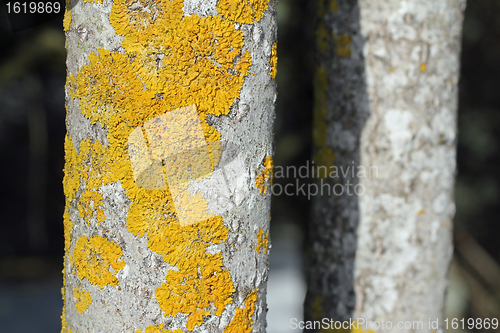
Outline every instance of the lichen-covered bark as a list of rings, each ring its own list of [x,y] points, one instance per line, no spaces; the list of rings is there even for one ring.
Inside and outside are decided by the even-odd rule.
[[[343,320],[349,317],[391,321],[395,325],[400,321],[423,321],[426,325],[415,332],[430,332],[428,325],[429,318],[442,320],[448,268],[451,258],[452,217],[454,213],[453,192],[455,168],[457,92],[462,15],[466,1],[392,0],[320,0],[317,30],[317,50],[316,101],[313,131],[318,160],[323,164],[344,167],[351,164],[358,171],[374,170],[334,181],[361,185],[362,195],[319,197],[314,201],[310,249],[309,293],[306,302],[306,314],[308,318],[328,317]],[[376,332],[411,332],[394,327],[390,330],[379,328]]]
[[[213,1],[209,0],[107,1],[76,1],[65,14],[64,25],[66,33],[68,78],[66,88],[67,117],[66,158],[64,184],[66,207],[64,216],[65,234],[64,309],[62,319],[62,332],[185,332],[190,331],[265,332],[265,299],[268,263],[268,238],[272,157],[272,128],[276,90],[274,79],[276,68],[276,0]],[[167,120],[177,121],[175,126],[167,124]]]
[[[313,124],[314,160],[316,166],[326,167],[327,172],[321,175],[320,181],[337,187],[339,195],[321,195],[313,198],[308,260],[308,288],[305,305],[305,317],[309,320],[318,320],[325,317],[337,320],[348,320],[352,315],[355,306],[354,291],[354,258],[356,250],[356,232],[359,216],[358,197],[345,192],[340,194],[341,186],[356,186],[358,179],[350,172],[339,172],[337,177],[330,177],[331,170],[357,170],[360,163],[360,136],[369,112],[366,90],[363,50],[363,38],[360,32],[359,17],[359,7],[355,1],[339,1],[321,0],[318,4],[318,18],[316,32],[316,58],[317,66],[314,80],[315,100]]]

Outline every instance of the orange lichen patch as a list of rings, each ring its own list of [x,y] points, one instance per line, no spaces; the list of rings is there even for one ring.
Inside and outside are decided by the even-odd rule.
[[[127,53],[126,55],[100,50],[98,56],[89,57],[91,64],[83,67],[79,79],[84,82],[95,81],[104,88],[100,92],[92,93],[96,88],[83,86],[80,81],[78,95],[84,94],[93,113],[110,113],[109,106],[119,107],[127,112],[145,111],[146,106],[150,112],[146,115],[132,115],[134,120],[144,121],[152,116],[187,105],[196,104],[202,122],[208,113],[216,115],[227,114],[242,86],[243,80],[251,64],[250,53],[242,54],[243,32],[235,29],[234,24],[219,17],[199,17],[195,15],[184,17],[172,14],[166,15],[164,10],[147,29],[141,32],[134,30],[130,34],[117,32],[125,37],[122,45]],[[123,19],[111,16],[111,21],[114,27],[124,24]],[[206,133],[208,141],[216,142],[208,138],[216,134]],[[112,9],[118,8],[119,3],[115,3]],[[101,122],[108,125],[110,119]],[[169,3],[172,1],[164,1],[160,3]]]
[[[316,147],[321,147],[326,144],[327,126],[325,119],[327,115],[327,105],[326,101],[327,95],[326,96],[328,81],[325,67],[317,67],[314,78],[314,97],[315,101],[313,115],[313,141]]]
[[[315,145],[315,146],[320,147],[326,144],[327,125],[324,119],[324,118],[317,117],[320,119],[315,119],[313,122],[313,141]]]
[[[119,282],[115,275],[117,272],[125,267],[125,263],[122,258],[123,253],[121,247],[105,238],[98,236],[91,236],[90,239],[86,236],[82,236],[77,240],[75,248],[71,256],[72,265],[76,271],[78,276],[82,281],[85,277],[91,284],[98,285],[101,289],[106,285],[117,286]]]
[[[177,268],[180,270],[170,270],[167,274],[165,283],[161,287],[157,289],[155,293],[161,309],[165,315],[175,315],[179,313],[189,313],[195,316],[189,319],[191,325],[200,324],[200,314],[207,314],[204,310],[212,304],[215,308],[214,314],[220,316],[226,305],[232,303],[232,298],[229,296],[235,291],[229,272],[222,269],[222,255],[219,253],[214,254],[206,253],[201,253],[191,249],[184,249],[183,258],[178,258]]]
[[[67,321],[65,311],[65,307],[63,307],[62,315],[61,316],[61,320],[62,324],[61,333],[72,333],[72,331]]]
[[[269,0],[219,0],[217,5],[217,9],[222,16],[227,19],[241,24],[245,23],[248,24],[252,24],[254,19],[258,22],[262,17],[267,9],[269,5]]]
[[[270,72],[272,79],[276,79],[275,78],[277,74],[277,65],[278,61],[277,50],[277,42],[275,42],[272,47],[271,58],[270,57],[271,73]]]
[[[177,329],[173,331],[164,329],[164,325],[163,324],[160,324],[156,325],[151,325],[147,327],[143,330],[136,330],[135,333],[182,333],[184,332],[180,329]]]
[[[313,301],[311,305],[311,309],[312,311],[311,313],[312,319],[316,319],[321,318],[321,317],[323,313],[323,300],[321,296],[316,296]]]
[[[188,317],[188,320],[186,326],[191,332],[193,330],[195,326],[200,325],[203,321],[203,316],[206,316],[210,314],[210,312],[202,309],[198,309]]]
[[[326,71],[325,67],[320,66],[316,68],[314,79],[314,99],[316,106],[319,110],[314,110],[322,116],[326,116],[327,111],[326,110],[326,103],[328,80]]]
[[[425,210],[421,209],[423,210],[421,210],[417,212],[417,216],[420,216],[425,214]]]
[[[221,253],[211,254],[206,252],[206,247],[212,243],[220,243],[226,240],[228,230],[222,223],[222,218],[218,217],[185,227],[181,227],[176,222],[160,226],[160,230],[156,231],[151,229],[148,243],[153,250],[164,255],[164,260],[174,266],[179,270],[170,270],[167,274],[165,283],[156,292],[156,297],[160,304],[161,309],[165,314],[190,313],[194,315],[189,320],[191,325],[200,324],[201,315],[206,315],[205,308],[214,305],[216,309],[215,314],[220,315],[226,305],[232,302],[230,295],[235,291],[228,271],[222,269],[222,257]]]
[[[77,287],[75,288],[74,289],[74,296],[76,300],[75,304],[78,312],[82,313],[86,312],[85,311],[89,306],[92,302],[92,299],[90,293],[82,288],[78,287]]]
[[[336,0],[330,0],[330,10],[333,12],[337,12],[339,10],[339,6]]]
[[[220,316],[226,305],[232,302],[233,284],[229,272],[223,268],[222,254],[209,254],[206,247],[226,241],[228,231],[220,216],[213,216],[198,223],[181,227],[172,188],[145,188],[136,183],[132,166],[128,140],[132,132],[141,126],[146,133],[145,124],[156,117],[184,107],[194,105],[207,143],[212,168],[220,155],[220,133],[206,121],[208,115],[227,115],[239,94],[252,63],[250,51],[243,52],[244,34],[235,28],[235,22],[221,17],[199,17],[195,15],[184,17],[182,0],[160,0],[154,3],[147,0],[118,0],[113,3],[110,21],[116,33],[124,37],[122,44],[124,52],[113,52],[101,49],[89,56],[87,65],[82,66],[78,75],[68,77],[67,87],[71,97],[78,101],[81,112],[93,124],[99,123],[107,132],[108,146],[83,140],[73,165],[83,190],[68,183],[68,189],[74,196],[81,191],[80,205],[84,215],[99,220],[100,198],[89,199],[87,191],[98,192],[103,185],[119,181],[131,203],[126,221],[128,229],[134,235],[148,238],[148,247],[159,254],[176,269],[168,271],[165,282],[156,292],[156,297],[165,316],[181,313],[189,314],[187,325],[193,328],[203,322],[203,317],[210,313]],[[118,284],[115,273],[124,267],[119,246],[102,238],[98,241],[82,236],[77,242],[71,259],[80,279],[86,278],[92,283],[101,286]],[[261,18],[268,5],[268,0],[250,0],[244,7],[252,22]],[[156,325],[145,329],[154,332],[164,328]],[[231,1],[220,1],[221,8],[231,5]],[[225,14],[240,19],[241,13],[229,13]],[[173,172],[163,163],[164,174]],[[207,203],[199,199],[196,210]]]
[[[83,192],[78,200],[78,207],[80,215],[87,223],[89,225],[91,224],[91,220],[94,219],[99,223],[105,220],[105,215],[102,209],[103,203],[103,197],[101,193],[91,190],[87,190]]]
[[[175,206],[175,212],[182,227],[214,217],[208,210],[208,203],[199,192],[193,196],[188,189],[190,183],[211,175],[214,168],[210,155],[209,147],[207,143],[197,114],[196,107],[193,105],[168,112],[149,121],[144,124],[144,131],[147,137],[147,144],[140,127],[133,131],[129,138],[129,149],[135,182],[138,186],[154,189],[165,189],[167,182],[173,199],[170,203]]]
[[[269,234],[269,232],[267,232],[264,236],[264,232],[263,229],[260,229],[259,234],[258,232],[257,237],[258,245],[256,249],[259,254],[263,249],[266,254],[268,252]]]
[[[64,191],[67,203],[71,203],[74,198],[76,193],[80,186],[80,176],[79,171],[77,165],[78,164],[77,153],[73,145],[71,138],[67,135],[66,135],[64,144],[65,148],[65,159],[64,174],[63,183]]]
[[[69,31],[72,21],[72,15],[70,9],[71,8],[70,5],[71,0],[66,0],[65,13],[64,12],[63,27],[64,31]]]
[[[351,55],[352,51],[350,47],[351,45],[351,36],[346,34],[333,34],[332,36],[335,43],[335,51],[338,57],[348,57]]]
[[[70,234],[73,227],[73,223],[70,218],[69,212],[69,208],[80,186],[80,176],[76,167],[78,163],[77,157],[77,153],[69,136],[65,136],[65,160],[63,185],[66,201],[63,219],[64,230],[65,246],[65,254],[67,255],[69,252],[71,241]]]
[[[251,59],[251,55],[249,51],[246,51],[241,58],[238,63],[236,68],[237,68],[238,73],[239,72],[244,76],[248,75],[252,63]],[[271,58],[271,66],[273,66],[273,61],[272,63],[273,58]],[[277,59],[276,57],[276,61],[277,63]]]
[[[272,158],[272,156],[266,156],[263,162],[263,164],[264,168],[261,170],[260,175],[257,175],[256,180],[256,187],[259,188],[259,192],[262,194],[263,193],[267,193],[267,191],[268,187],[272,187],[273,170],[274,166]]]
[[[324,179],[328,178],[328,171],[332,169],[334,165],[334,154],[331,148],[327,147],[324,147],[317,152],[314,158],[314,161],[318,170],[317,178],[318,177]]]
[[[108,50],[103,49],[99,49],[99,54],[92,53],[88,56],[89,64],[82,67],[77,77],[70,77],[68,81],[69,91],[73,98],[78,98],[80,110],[85,117],[90,119],[93,124],[98,121],[112,127],[116,127],[121,122],[125,122],[130,126],[134,127],[140,124],[139,122],[129,123],[140,116],[135,113],[146,113],[145,108],[151,106],[151,102],[148,103],[147,92],[143,92],[143,83],[136,75],[124,69],[131,66],[130,60],[127,56],[120,53],[112,53]],[[117,111],[121,109],[127,110],[132,113],[122,117]],[[154,96],[149,96],[149,101]]]
[[[78,157],[72,148],[72,144],[68,138],[67,143],[67,161],[65,169],[68,171],[64,181],[66,194],[69,202],[75,195],[76,190],[82,179],[84,182],[85,189],[77,199],[80,216],[90,225],[93,219],[98,223],[105,220],[105,215],[102,209],[103,203],[103,195],[97,191],[101,186],[116,181],[117,177],[113,171],[113,165],[114,161],[105,152],[105,147],[98,141],[92,144],[88,139],[81,142]]]
[[[424,63],[423,62],[420,66],[420,70],[421,72],[425,72],[427,68],[427,65]]]
[[[63,216],[64,233],[65,249],[65,254],[69,253],[70,246],[71,242],[70,234],[73,227],[73,224],[70,218],[68,210],[68,204],[66,204],[67,206],[65,209]]]
[[[331,41],[330,35],[323,21],[321,21],[318,25],[315,32],[316,38],[316,45],[321,54],[325,53]]]
[[[122,36],[126,36],[134,41],[143,38],[145,41],[147,37],[158,37],[159,33],[158,28],[163,26],[165,34],[171,34],[175,27],[173,23],[181,20],[183,16],[183,0],[162,0],[158,1],[140,0],[119,0],[114,1],[110,18],[111,22],[115,29],[116,33]],[[154,38],[150,39],[154,42]]]
[[[97,190],[101,186],[117,181],[118,179],[114,171],[114,166],[115,162],[107,152],[105,147],[98,141],[92,144],[91,144],[89,139],[81,141],[79,158],[82,169],[81,168],[81,173],[86,185],[87,190]]]
[[[330,11],[332,12],[336,12],[339,10],[339,6],[336,0],[319,0],[318,3],[318,8],[317,12],[319,17],[323,17],[326,13]]]
[[[242,309],[237,307],[235,315],[232,321],[226,327],[224,331],[226,333],[251,333],[253,326],[253,322],[252,317],[255,312],[255,307],[257,299],[257,293],[258,289],[256,289],[247,296],[245,300],[245,307]]]

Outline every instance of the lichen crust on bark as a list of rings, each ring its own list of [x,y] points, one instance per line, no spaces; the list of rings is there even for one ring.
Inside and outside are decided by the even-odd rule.
[[[235,2],[203,0],[113,1],[97,0],[68,3],[64,21],[68,53],[66,95],[68,133],[65,142],[64,190],[66,198],[64,218],[65,250],[62,332],[183,332],[192,331],[261,332],[265,330],[270,194],[260,189],[272,181],[272,126],[276,96],[276,0],[244,0]],[[158,127],[165,119],[186,125],[184,136],[160,133],[169,126]],[[155,145],[159,140],[182,140],[176,147],[186,147],[187,154],[161,154],[156,152],[170,149],[166,143]],[[171,186],[146,181],[138,176],[147,169],[152,171],[147,176],[170,180]],[[181,206],[187,215],[202,218],[181,223],[179,213]],[[193,167],[204,166],[190,173],[193,178],[186,182],[184,168]],[[239,12],[229,12],[232,3],[238,4]],[[257,179],[264,174],[265,179],[259,188]],[[195,127],[191,121],[193,112],[198,118]],[[173,187],[173,178],[182,182]]]
[[[430,332],[429,318],[443,320],[448,268],[452,253],[452,220],[454,212],[453,193],[456,157],[456,115],[461,31],[465,1],[460,0],[430,1],[425,0],[379,1],[319,0],[316,39],[315,105],[313,119],[314,158],[317,165],[342,169],[375,170],[374,174],[350,177],[350,172],[336,180],[328,179],[327,174],[318,176],[331,183],[359,185],[362,194],[319,196],[313,202],[309,259],[308,291],[305,307],[306,319],[330,318],[341,320],[361,318],[372,321],[391,321],[393,328],[380,327],[374,332]],[[409,330],[396,327],[399,321],[422,322],[425,326]]]
[[[365,166],[378,166],[378,177],[361,179],[366,192],[360,198],[360,223],[355,267],[357,299],[355,315],[364,318],[384,318],[395,323],[399,321],[422,321],[426,323],[439,318],[440,331],[443,326],[445,297],[452,254],[452,221],[455,210],[454,199],[454,179],[456,171],[456,127],[461,33],[465,0],[448,0],[436,2],[423,0],[385,1],[376,2],[360,0],[362,34],[366,40],[364,50],[371,115],[363,131],[361,141],[361,163]],[[431,332],[429,325],[413,330],[417,332]],[[394,328],[378,331],[383,332],[402,332]]]

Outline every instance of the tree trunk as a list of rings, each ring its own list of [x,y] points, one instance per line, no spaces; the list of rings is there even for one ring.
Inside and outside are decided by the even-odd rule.
[[[65,233],[64,306],[61,332],[183,332],[187,331],[230,332],[265,332],[266,292],[272,163],[272,128],[276,95],[276,0],[231,1],[227,0],[163,0],[153,1],[115,0],[73,1],[65,13],[64,26],[66,32],[68,77],[66,87],[67,127],[64,187],[66,202],[64,218]]]
[[[338,320],[358,319],[359,324],[368,321],[390,321],[394,327],[363,326],[359,328],[381,332],[430,332],[436,330],[428,323],[439,318],[439,328],[442,329],[448,270],[452,254],[452,220],[454,212],[453,192],[455,167],[457,91],[461,30],[465,0],[431,1],[427,0],[385,1],[319,0],[317,32],[317,70],[315,84],[314,140],[316,165],[324,166],[338,173],[321,174],[323,183],[339,185],[335,194],[316,197],[313,206],[309,258],[308,291],[305,307],[306,319],[331,318]],[[420,321],[424,327],[396,327],[400,321]]]

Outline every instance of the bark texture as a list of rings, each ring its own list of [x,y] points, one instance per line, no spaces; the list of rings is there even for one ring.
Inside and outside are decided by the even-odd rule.
[[[266,299],[265,301],[268,264],[270,203],[270,185],[272,177],[272,128],[276,95],[276,0],[227,1],[223,0],[160,0],[156,1],[96,0],[72,2],[65,15],[64,26],[66,33],[68,75],[66,89],[67,118],[66,157],[64,184],[66,207],[64,216],[65,234],[64,307],[61,332],[265,332]]]
[[[391,321],[393,329],[373,327],[375,332],[432,332],[428,326],[429,318],[442,320],[448,270],[452,254],[452,220],[454,212],[453,190],[455,170],[457,92],[461,32],[465,0],[432,1],[422,0],[341,1],[320,1],[317,34],[318,73],[315,84],[316,96],[314,136],[318,160],[324,165],[342,168],[352,165],[357,172],[327,181],[358,184],[358,195],[322,196],[314,202],[311,236],[309,290],[306,302],[306,316],[311,319],[325,317],[343,320],[351,317],[374,321]],[[401,321],[423,321],[424,328],[401,329],[395,326]],[[326,149],[331,149],[330,159],[324,158]]]

